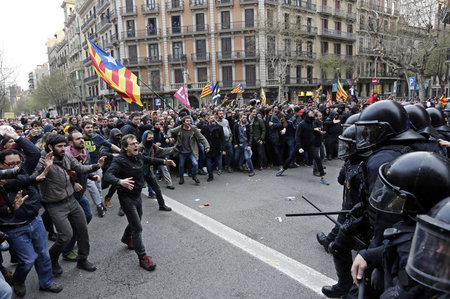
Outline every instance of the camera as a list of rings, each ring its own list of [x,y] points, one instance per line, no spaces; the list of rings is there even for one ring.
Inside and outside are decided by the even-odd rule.
[[[3,179],[9,179],[13,178],[17,176],[20,170],[20,168],[19,167],[15,167],[11,169],[4,169],[0,170],[0,180]]]

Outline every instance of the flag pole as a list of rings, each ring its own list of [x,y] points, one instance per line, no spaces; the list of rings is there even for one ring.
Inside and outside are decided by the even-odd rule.
[[[161,99],[165,102],[167,106],[175,111],[175,108],[166,101],[166,99],[161,96],[156,92],[155,92],[153,88],[152,88],[144,82],[139,78],[138,77],[139,82],[145,86],[145,87],[149,88],[151,92],[153,92],[154,95]],[[177,110],[176,112],[178,113]]]

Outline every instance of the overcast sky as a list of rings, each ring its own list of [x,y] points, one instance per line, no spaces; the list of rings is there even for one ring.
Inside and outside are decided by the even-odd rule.
[[[57,31],[63,29],[64,23],[64,14],[61,5],[64,0],[0,0],[0,51],[4,54],[3,61],[4,65],[15,69],[16,83],[24,89],[28,89],[28,73],[34,71],[35,67],[48,61],[46,43],[48,38],[53,37]]]

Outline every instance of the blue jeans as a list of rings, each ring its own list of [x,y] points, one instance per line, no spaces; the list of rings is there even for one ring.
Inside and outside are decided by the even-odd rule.
[[[295,137],[293,136],[285,136],[285,142],[286,144],[288,157],[292,156],[293,150],[294,152],[295,142]],[[294,164],[295,160],[294,160],[290,162],[292,163],[290,164]]]
[[[218,167],[219,170],[222,170],[222,154],[220,153],[219,155],[215,157],[209,156],[206,157],[207,170],[209,179],[210,178],[213,178],[213,171],[215,167]]]
[[[12,289],[10,286],[5,280],[1,272],[0,273],[0,299],[10,299],[12,296]]]
[[[5,231],[8,235],[8,242],[15,252],[18,259],[18,263],[13,276],[14,280],[21,283],[25,282],[26,278],[32,267],[34,264],[39,280],[40,287],[47,288],[53,284],[53,280],[52,267],[48,249],[47,234],[40,215],[38,215],[32,222],[27,225],[17,228]]]
[[[179,172],[180,178],[183,177],[184,173],[184,168],[186,160],[186,159],[190,159],[190,160],[192,164],[192,176],[197,175],[198,169],[198,163],[194,156],[193,152],[188,152],[190,153],[179,153]]]
[[[233,155],[233,146],[231,142],[229,140],[225,142],[225,147],[226,155],[224,156],[225,164],[225,168],[231,168],[232,161]]]
[[[243,164],[245,159],[245,161],[247,166],[250,170],[252,173],[254,170],[254,169],[251,158],[252,156],[252,151],[247,149],[248,147],[248,145],[246,144],[242,144],[235,148],[235,158],[237,162],[238,160],[238,167],[241,167]]]

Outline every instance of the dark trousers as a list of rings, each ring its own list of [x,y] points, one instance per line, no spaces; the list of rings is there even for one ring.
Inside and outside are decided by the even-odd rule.
[[[316,148],[312,146],[307,148],[303,148],[303,149],[308,155],[309,159],[314,161],[317,165],[318,171],[319,169],[320,176],[324,176],[325,174],[320,156],[320,151],[316,150],[318,148]],[[292,161],[295,161],[296,155],[299,154],[299,148],[297,145],[289,158],[285,161],[283,165],[283,169],[287,169]]]
[[[255,141],[254,141],[252,146],[254,150],[256,153],[256,155],[254,155],[256,161],[254,162],[257,162],[260,168],[263,167],[267,166],[267,160],[265,152],[265,146],[263,142],[262,144]]]
[[[90,250],[88,230],[87,227],[86,217],[82,208],[76,199],[72,196],[67,201],[56,203],[46,204],[47,210],[52,220],[58,234],[57,240],[49,250],[50,256],[52,260],[58,260],[59,256],[63,250],[69,243],[75,230],[76,231],[78,247],[78,260],[83,260],[87,259]]]
[[[272,161],[271,161],[274,165],[278,166],[282,164],[280,151],[279,146],[279,140],[272,140],[269,138],[270,139],[266,139],[266,146],[268,157],[273,157]]]
[[[134,249],[139,258],[142,258],[146,253],[145,248],[142,241],[142,228],[141,221],[143,212],[142,207],[142,201],[140,195],[136,196],[131,196],[127,194],[122,192],[118,192],[119,201],[122,208],[127,218],[128,224],[124,232],[124,238],[132,238]]]
[[[165,205],[165,202],[159,185],[152,171],[150,170],[148,175],[144,177],[147,183],[147,184],[154,192],[156,196],[158,203],[160,207]]]

